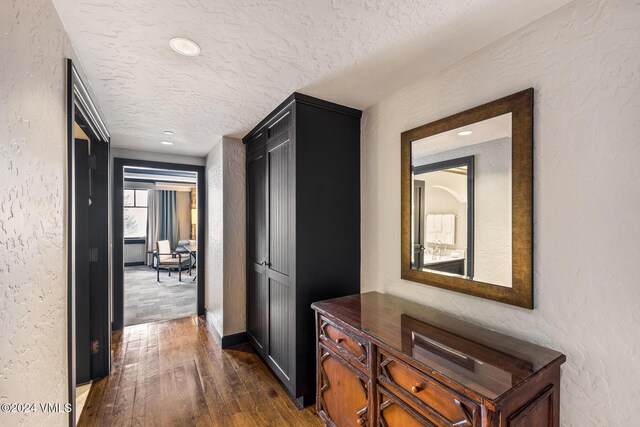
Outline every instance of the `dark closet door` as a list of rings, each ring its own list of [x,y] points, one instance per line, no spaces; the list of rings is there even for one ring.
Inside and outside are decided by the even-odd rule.
[[[248,269],[247,273],[248,283],[248,329],[256,345],[266,354],[268,326],[268,291],[266,273],[267,256],[266,197],[267,190],[266,179],[266,166],[265,149],[263,148],[249,156],[247,164],[247,181],[248,245]]]
[[[91,380],[103,377],[109,374],[110,364],[109,352],[110,346],[110,331],[108,306],[107,302],[109,297],[108,230],[108,218],[109,162],[109,144],[102,142],[92,143],[90,161],[90,198],[91,202],[88,207],[89,219],[88,228],[90,253],[89,266],[90,298],[91,352]]]
[[[89,243],[89,184],[90,180],[89,173],[89,149],[87,140],[76,139],[74,151],[74,179],[75,193],[74,204],[75,228],[74,232],[75,242],[75,297],[76,319],[76,384],[88,383],[91,379],[91,347],[90,290]]]
[[[293,228],[294,224],[292,215],[294,159],[291,136],[294,132],[290,129],[270,140],[267,144],[268,208],[267,217],[267,241],[268,249],[267,274],[269,294],[268,326],[268,356],[275,366],[275,371],[288,388],[292,388],[291,377],[293,361],[293,333],[294,327],[293,316],[295,291],[293,287],[292,275],[294,260]]]

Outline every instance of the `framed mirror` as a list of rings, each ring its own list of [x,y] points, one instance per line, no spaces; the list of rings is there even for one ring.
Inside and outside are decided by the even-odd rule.
[[[401,142],[402,220],[401,275],[403,279],[533,309],[532,255],[533,89],[523,91],[402,133]]]

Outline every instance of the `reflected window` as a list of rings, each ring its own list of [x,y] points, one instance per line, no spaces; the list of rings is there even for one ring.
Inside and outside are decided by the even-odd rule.
[[[147,190],[133,189],[124,189],[124,238],[145,238],[147,229]]]

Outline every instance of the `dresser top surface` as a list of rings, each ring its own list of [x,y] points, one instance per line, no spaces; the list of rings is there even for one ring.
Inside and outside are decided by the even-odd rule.
[[[562,353],[524,341],[448,316],[430,308],[377,291],[313,303],[312,308],[320,313],[334,317],[363,332],[379,344],[385,345],[415,361],[418,365],[486,398],[495,401],[517,385],[531,377],[548,365],[564,362],[565,357]]]

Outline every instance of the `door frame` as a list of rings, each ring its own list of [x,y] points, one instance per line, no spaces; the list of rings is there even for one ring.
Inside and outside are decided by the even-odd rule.
[[[71,427],[76,426],[76,354],[75,269],[74,261],[75,257],[75,187],[74,183],[75,175],[74,163],[75,153],[75,144],[74,125],[77,116],[86,126],[86,131],[96,143],[102,143],[110,145],[110,135],[102,118],[91,98],[71,59],[66,59],[66,81],[67,145],[67,248],[67,344],[68,396],[70,407],[68,422]],[[99,351],[103,354],[103,362],[102,371],[110,372],[110,339],[109,302],[108,298],[100,302],[103,306],[106,317],[99,326],[106,339]],[[107,277],[105,292],[108,296],[109,279]],[[104,259],[108,264],[110,255],[108,250]]]
[[[122,158],[114,158],[112,206],[113,207],[112,220],[113,267],[112,271],[113,281],[113,291],[112,295],[113,309],[112,330],[122,330],[124,321],[124,273],[123,250],[124,233],[123,218],[124,208],[123,203],[124,191],[123,168],[129,166],[170,170],[189,171],[197,173],[197,213],[198,217],[197,232],[197,254],[198,260],[196,268],[197,280],[197,296],[196,311],[198,316],[205,314],[204,302],[205,226],[206,195],[205,190],[205,167],[201,166]]]

